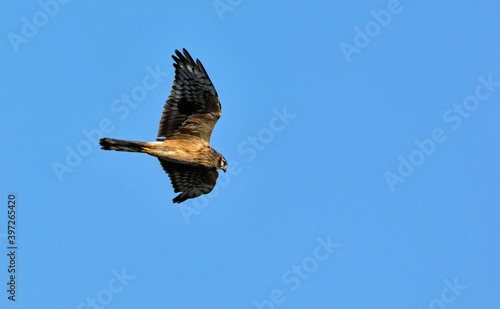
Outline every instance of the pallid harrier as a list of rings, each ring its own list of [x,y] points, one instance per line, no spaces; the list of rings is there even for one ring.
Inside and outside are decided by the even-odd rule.
[[[216,91],[207,73],[199,60],[194,61],[187,51],[183,49],[184,56],[178,50],[174,51],[178,57],[173,56],[175,71],[175,78],[170,96],[166,102],[159,125],[158,136],[155,142],[139,142],[107,138],[99,139],[103,150],[112,150],[130,152],[141,152],[157,157],[165,172],[169,175],[174,191],[182,193],[173,199],[173,203],[180,203],[186,200],[211,192],[215,185],[218,177],[218,169],[227,170],[227,162],[223,156],[212,148],[209,144],[212,131],[221,114],[221,105]]]

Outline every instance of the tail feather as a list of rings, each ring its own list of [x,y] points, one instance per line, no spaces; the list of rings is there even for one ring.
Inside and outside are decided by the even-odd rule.
[[[121,140],[109,138],[104,138],[100,139],[99,144],[102,146],[101,149],[106,150],[111,150],[129,152],[144,152],[146,143],[142,142],[129,141],[125,140]]]

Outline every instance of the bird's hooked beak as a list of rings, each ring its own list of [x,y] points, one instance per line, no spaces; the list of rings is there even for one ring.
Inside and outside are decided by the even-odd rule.
[[[219,162],[219,168],[223,170],[224,172],[225,173],[226,173],[228,165],[226,160],[221,156],[221,158]]]

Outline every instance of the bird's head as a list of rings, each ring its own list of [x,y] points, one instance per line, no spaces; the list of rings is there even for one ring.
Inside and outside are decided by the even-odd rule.
[[[219,159],[219,165],[218,169],[222,169],[225,173],[227,171],[227,167],[228,165],[226,159],[221,155]]]

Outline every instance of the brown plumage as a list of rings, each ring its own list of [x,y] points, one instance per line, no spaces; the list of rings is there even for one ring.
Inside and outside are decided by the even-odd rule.
[[[199,60],[194,61],[187,51],[183,48],[183,54],[176,50],[174,57],[175,77],[171,93],[164,107],[159,126],[156,142],[137,142],[104,138],[100,140],[100,144],[104,150],[111,150],[131,152],[143,152],[158,158],[163,169],[169,176],[175,193],[182,192],[173,199],[173,203],[180,203],[190,198],[194,198],[212,191],[218,177],[218,169],[227,170],[227,162],[224,157],[210,146],[210,137],[214,127],[221,115],[221,105],[216,91],[207,73]]]

